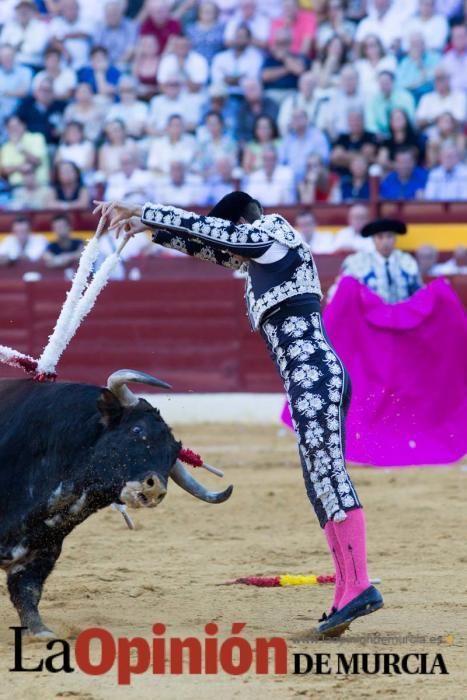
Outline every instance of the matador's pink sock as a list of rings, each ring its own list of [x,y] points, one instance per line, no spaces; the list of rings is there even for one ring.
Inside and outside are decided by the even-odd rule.
[[[344,564],[344,570],[345,586],[344,591],[339,601],[339,610],[371,585],[368,577],[366,551],[366,539],[365,518],[363,508],[357,508],[347,512],[347,517],[343,522],[333,523],[333,529],[340,548]]]
[[[334,524],[332,521],[328,521],[325,526],[324,530],[330,552],[333,560],[336,579],[332,608],[339,609],[340,600],[344,592],[345,584],[345,574],[344,561],[338,540],[334,530]]]

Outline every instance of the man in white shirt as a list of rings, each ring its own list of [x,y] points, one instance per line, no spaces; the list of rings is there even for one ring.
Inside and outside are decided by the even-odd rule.
[[[321,130],[325,129],[327,121],[327,111],[329,100],[329,92],[318,87],[318,79],[315,73],[311,71],[307,71],[299,77],[298,84],[298,91],[294,91],[281,102],[278,118],[278,125],[281,136],[285,136],[289,130],[291,124],[293,112],[298,109],[306,112],[309,123]]]
[[[193,174],[187,174],[185,163],[178,161],[171,161],[169,169],[169,174],[168,178],[161,181],[157,188],[157,197],[160,202],[175,206],[185,206],[189,207],[195,205],[202,206],[207,204],[208,196],[207,187],[204,185],[200,176]]]
[[[344,228],[339,230],[336,235],[334,241],[334,252],[343,251],[352,251],[357,252],[362,250],[370,251],[374,250],[374,244],[372,238],[363,238],[360,233],[369,221],[369,211],[368,207],[362,204],[356,204],[348,209],[348,225]]]
[[[186,133],[185,125],[182,116],[178,114],[174,114],[169,118],[164,136],[154,139],[150,142],[147,165],[148,169],[157,175],[169,175],[170,165],[173,161],[182,162],[189,168],[194,160],[198,148],[196,140],[192,135]]]
[[[13,20],[6,23],[3,28],[1,33],[0,40],[3,44],[9,44],[18,50],[18,62],[34,68],[39,68],[42,64],[42,56],[49,39],[49,34],[48,25],[39,18],[35,4],[32,0],[19,0],[15,6],[15,16]]]
[[[60,14],[52,19],[50,23],[50,32],[51,36],[63,50],[67,58],[74,70],[78,70],[87,64],[89,60],[91,40],[93,32],[93,25],[88,21],[83,19],[80,14],[80,7],[77,0],[62,0],[60,7]]]
[[[47,241],[44,236],[32,233],[29,219],[23,216],[18,216],[13,223],[12,228],[12,233],[5,238],[0,244],[0,265],[6,265],[13,264],[19,261],[25,261],[36,262],[40,260],[47,246]]]
[[[342,68],[340,79],[340,87],[335,94],[330,100],[325,109],[325,129],[332,139],[348,131],[348,116],[349,112],[360,111],[364,111],[365,104],[362,96],[359,91],[358,74],[355,68],[351,65],[347,65]]]
[[[208,61],[200,54],[192,50],[190,39],[185,36],[180,36],[174,35],[169,38],[169,43],[160,62],[157,73],[157,78],[159,83],[165,83],[174,73],[178,73],[183,82],[184,88],[191,92],[197,93],[207,84],[209,73]]]
[[[247,26],[251,33],[252,41],[252,45],[258,48],[262,49],[266,48],[269,35],[270,23],[270,18],[258,10],[257,4],[256,0],[239,0],[237,9],[226,25],[224,35],[224,42],[227,47],[232,46],[236,32],[239,26],[243,25]]]
[[[448,112],[459,122],[463,123],[466,117],[467,107],[467,103],[466,94],[460,91],[451,91],[449,74],[443,66],[439,65],[434,72],[435,90],[424,95],[421,99],[416,111],[416,119],[418,128],[425,129],[433,125],[441,114]]]
[[[168,120],[172,115],[177,114],[184,115],[187,130],[191,132],[195,130],[201,120],[201,111],[204,99],[202,95],[198,94],[182,92],[182,87],[183,81],[177,73],[167,77],[166,82],[161,84],[161,93],[153,98],[150,103],[148,122],[148,129],[151,134],[158,136],[163,134],[167,126]]]
[[[117,89],[117,93],[119,101],[111,105],[106,114],[106,120],[111,121],[118,120],[122,121],[125,126],[128,136],[138,139],[143,136],[148,118],[149,112],[147,103],[137,99],[137,84],[134,78],[129,75],[122,75],[119,81]]]
[[[425,200],[450,201],[467,201],[467,166],[459,162],[459,154],[456,145],[447,144],[442,149],[440,156],[440,166],[435,168],[429,173],[428,180],[425,190]]]
[[[442,65],[450,77],[450,81],[452,89],[467,92],[467,28],[464,23],[453,27],[451,34],[451,41],[452,47],[444,56],[442,60]]]
[[[28,67],[18,64],[16,51],[12,46],[6,45],[0,45],[0,119],[2,122],[14,112],[19,105],[21,99],[27,96],[31,89],[32,73]]]
[[[304,241],[308,246],[312,254],[333,254],[335,246],[335,236],[329,232],[318,232],[316,229],[316,222],[311,212],[305,210],[297,215],[295,222],[295,228],[301,235]]]
[[[111,200],[123,200],[140,201],[153,198],[154,180],[149,172],[139,167],[138,158],[135,152],[129,149],[123,152],[120,158],[120,170],[114,173],[109,176],[105,193],[105,198]]]
[[[368,16],[359,23],[355,36],[355,41],[360,44],[370,35],[376,35],[381,41],[386,50],[394,47],[403,34],[404,28],[403,22],[399,13],[391,9],[391,0],[374,0],[374,13]]]
[[[215,84],[224,84],[231,95],[242,95],[242,81],[246,78],[258,79],[259,77],[263,62],[263,57],[261,52],[256,48],[251,45],[251,34],[247,27],[241,26],[236,30],[233,40],[231,48],[215,55],[211,69],[211,81]]]
[[[438,51],[443,51],[446,44],[449,31],[449,26],[445,16],[443,14],[435,13],[435,0],[420,0],[419,5],[419,11],[417,15],[408,21],[404,34],[403,49],[408,50],[410,35],[421,33],[423,35],[427,49]]]
[[[460,274],[467,275],[467,247],[460,245],[454,250],[453,257],[446,261],[435,265],[431,268],[429,274],[434,276],[445,275],[458,275]]]
[[[294,184],[294,174],[292,168],[286,165],[278,165],[278,157],[276,148],[273,146],[265,146],[262,152],[263,167],[252,173],[246,180],[245,187],[252,197],[262,202],[263,206],[271,206],[290,205],[296,203],[296,196]]]

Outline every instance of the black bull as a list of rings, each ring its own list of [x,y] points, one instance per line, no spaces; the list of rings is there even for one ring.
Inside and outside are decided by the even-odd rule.
[[[64,538],[79,524],[95,512],[115,502],[134,507],[154,507],[165,495],[169,475],[180,486],[202,500],[213,503],[225,501],[231,494],[232,486],[220,493],[208,491],[192,477],[177,458],[181,446],[157,410],[144,400],[137,398],[126,386],[125,382],[134,381],[160,386],[169,386],[147,375],[129,370],[120,370],[109,377],[107,388],[73,383],[39,383],[32,380],[0,380],[0,567],[6,571],[9,594],[23,625],[34,636],[52,635],[41,619],[38,609],[44,583],[60,554]]]

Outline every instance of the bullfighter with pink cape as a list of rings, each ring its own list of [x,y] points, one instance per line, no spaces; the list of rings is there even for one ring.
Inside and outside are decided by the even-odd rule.
[[[333,345],[347,367],[352,383],[352,398],[346,424],[346,458],[353,462],[378,466],[401,466],[452,463],[462,458],[467,452],[467,321],[461,302],[445,279],[433,281],[405,301],[390,305],[353,277],[343,277],[323,316],[325,327]],[[291,427],[289,407],[286,403],[281,417]]]

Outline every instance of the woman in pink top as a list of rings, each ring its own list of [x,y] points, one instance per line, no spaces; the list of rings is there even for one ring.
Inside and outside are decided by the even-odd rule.
[[[270,46],[274,41],[277,30],[281,28],[286,27],[290,30],[292,37],[291,51],[298,54],[309,55],[311,49],[312,41],[315,36],[317,29],[317,24],[316,15],[312,12],[298,9],[298,4],[296,0],[283,0],[283,4],[282,15],[272,21],[270,31],[269,42]]]

